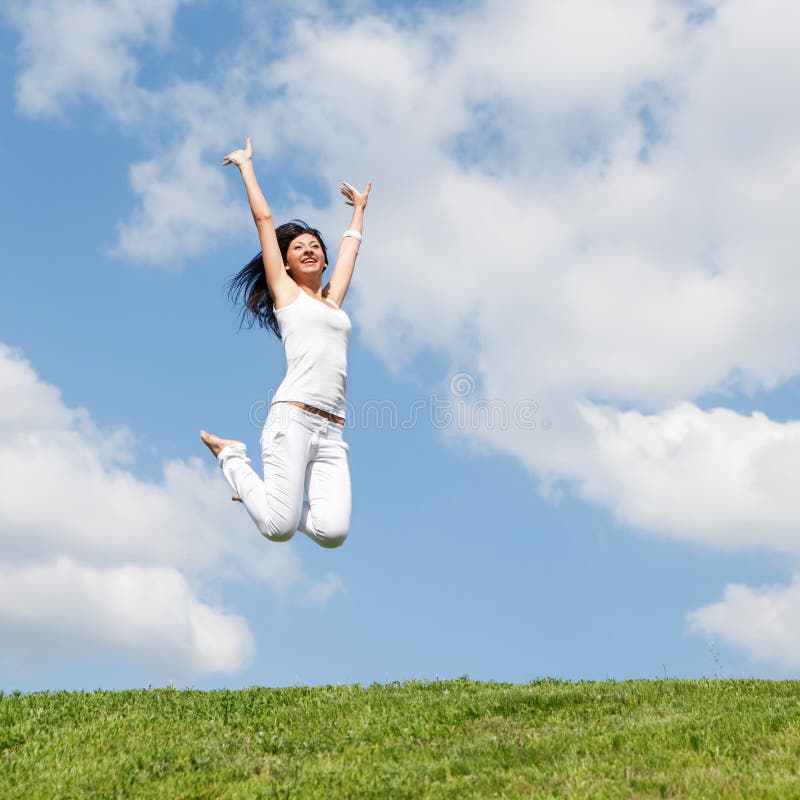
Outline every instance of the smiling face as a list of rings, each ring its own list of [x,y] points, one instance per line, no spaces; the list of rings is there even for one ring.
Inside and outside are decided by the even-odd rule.
[[[289,275],[296,280],[302,275],[321,274],[326,265],[325,256],[320,242],[314,235],[305,233],[295,237],[290,243],[286,255],[286,265]]]

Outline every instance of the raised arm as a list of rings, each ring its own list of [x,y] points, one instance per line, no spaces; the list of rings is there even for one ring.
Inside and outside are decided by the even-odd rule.
[[[276,305],[282,306],[293,300],[296,295],[296,284],[287,274],[277,240],[272,212],[258,184],[253,167],[251,139],[247,137],[245,149],[236,150],[228,154],[222,162],[222,166],[234,164],[239,168],[243,180],[252,214],[259,236],[268,287]]]
[[[337,305],[341,306],[351,281],[360,244],[360,238],[347,236],[342,239],[335,265],[330,279],[323,291],[323,295],[333,300]],[[353,206],[353,213],[348,230],[361,234],[363,230],[364,213],[372,183],[368,183],[363,192],[359,192],[347,182],[343,182],[340,188],[341,193],[345,196],[347,204]]]

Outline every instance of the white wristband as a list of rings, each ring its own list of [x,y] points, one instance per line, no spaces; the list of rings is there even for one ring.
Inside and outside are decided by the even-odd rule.
[[[350,230],[345,231],[342,238],[351,237],[356,238],[360,242],[362,239],[362,234],[357,231],[352,229],[348,229]]]

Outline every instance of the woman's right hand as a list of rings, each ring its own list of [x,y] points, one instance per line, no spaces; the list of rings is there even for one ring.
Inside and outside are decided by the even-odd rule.
[[[240,168],[247,162],[252,161],[252,147],[250,138],[247,136],[245,149],[234,150],[225,157],[221,165],[235,164]]]

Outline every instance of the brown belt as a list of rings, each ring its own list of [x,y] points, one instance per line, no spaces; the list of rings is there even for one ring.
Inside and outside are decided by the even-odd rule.
[[[299,401],[276,401],[279,402],[285,402],[296,406],[309,412],[316,414],[339,424],[345,425],[345,420],[330,413]]]

